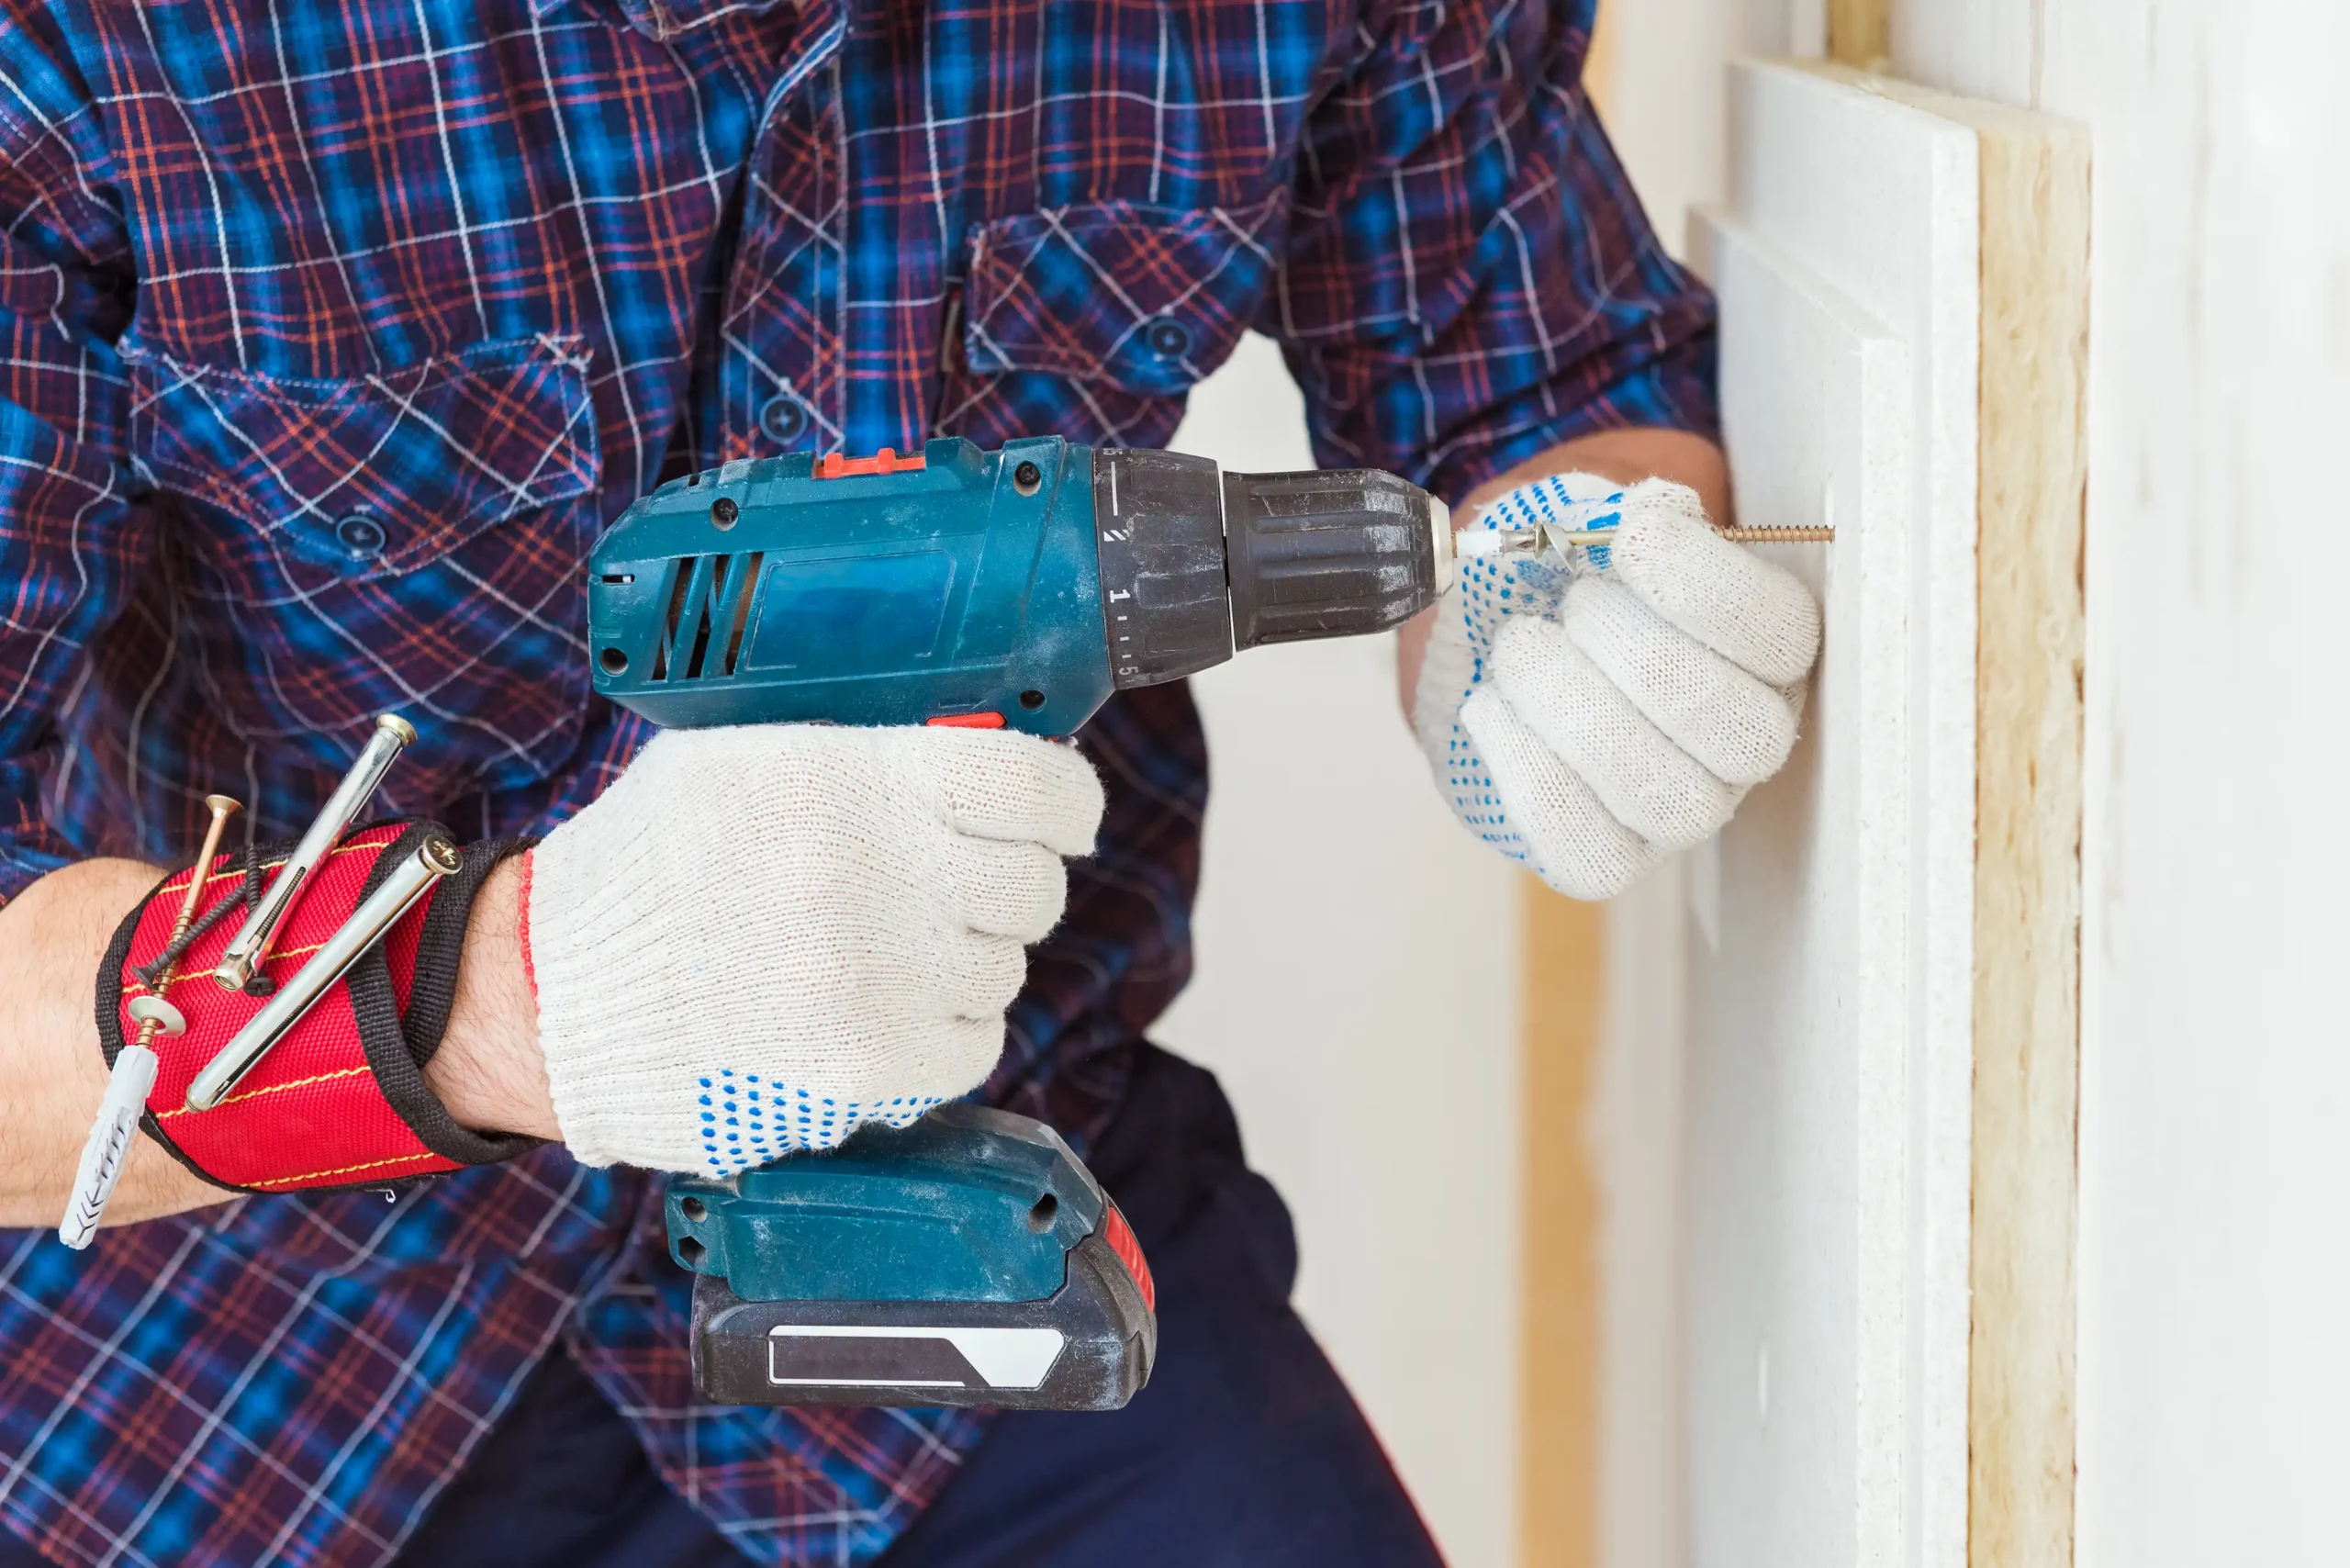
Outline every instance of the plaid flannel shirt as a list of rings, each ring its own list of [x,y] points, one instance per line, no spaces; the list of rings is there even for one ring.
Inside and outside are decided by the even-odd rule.
[[[383,710],[419,726],[388,799],[478,834],[543,831],[610,781],[644,734],[588,694],[582,562],[598,530],[663,476],[735,456],[1058,432],[1091,443],[1163,443],[1194,384],[1252,323],[1278,338],[1305,391],[1321,460],[1389,467],[1450,495],[1559,440],[1611,424],[1710,428],[1710,304],[1654,244],[1578,85],[1592,0],[0,0],[0,901],[77,857],[185,854],[209,789],[240,794],[267,834],[298,829]],[[77,1256],[42,1232],[0,1234],[0,1520],[62,1563],[377,1563],[394,1552],[559,1335],[632,1424],[665,1476],[755,1560],[856,1563],[878,1555],[951,1476],[985,1423],[968,1412],[730,1410],[697,1402],[684,1353],[685,1284],[662,1249],[657,1176],[580,1167],[554,1148],[397,1193],[261,1199],[112,1231]],[[1068,921],[1036,954],[990,1095],[1049,1117],[1082,1142],[1117,1103],[1123,1051],[1183,981],[1206,758],[1187,696],[1173,686],[1113,700],[1081,737],[1111,784],[1100,855],[1074,868]]]

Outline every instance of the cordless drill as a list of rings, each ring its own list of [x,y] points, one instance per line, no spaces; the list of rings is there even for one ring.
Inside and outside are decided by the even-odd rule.
[[[1382,631],[1427,607],[1449,582],[1453,541],[1444,504],[1394,476],[1365,470],[1227,476],[1208,460],[1147,449],[1094,449],[1046,436],[984,452],[963,439],[932,440],[921,454],[744,460],[665,485],[632,506],[594,545],[589,563],[590,645],[598,692],[664,727],[794,722],[968,725],[1065,737],[1117,690],[1178,679],[1259,644]],[[1148,1265],[1113,1204],[1058,1136],[1036,1120],[956,1103],[903,1129],[868,1126],[831,1153],[794,1155],[727,1179],[676,1178],[666,1200],[672,1256],[696,1275],[691,1338],[696,1381],[706,1397],[740,1404],[879,1404],[1099,1409],[1119,1407],[1147,1380],[1157,1340]]]

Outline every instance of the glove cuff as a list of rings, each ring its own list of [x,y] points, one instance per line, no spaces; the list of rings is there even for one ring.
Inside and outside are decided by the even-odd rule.
[[[218,988],[208,973],[232,936],[235,923],[223,919],[181,958],[167,999],[185,1020],[185,1032],[153,1038],[160,1067],[141,1126],[185,1166],[219,1187],[256,1193],[367,1188],[509,1159],[541,1141],[522,1136],[478,1134],[456,1123],[422,1075],[446,1029],[472,904],[490,869],[533,841],[503,839],[467,847],[462,870],[439,881],[210,1111],[190,1110],[185,1098],[197,1073],[263,1005],[265,999]],[[429,821],[376,824],[350,834],[326,859],[285,924],[266,968],[282,983],[426,835],[443,831]],[[165,948],[192,867],[170,875],[120,925],[97,975],[96,1022],[108,1067],[140,1026],[127,1010],[148,988],[138,972]],[[241,853],[215,860],[198,912],[238,897],[246,870]],[[256,849],[264,867],[285,858],[288,844]]]

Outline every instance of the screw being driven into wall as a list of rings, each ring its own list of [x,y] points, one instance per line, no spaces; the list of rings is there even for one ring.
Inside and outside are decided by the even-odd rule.
[[[1606,545],[1617,541],[1616,529],[1562,530],[1539,527],[1517,530],[1460,530],[1456,536],[1456,552],[1462,556],[1539,551],[1547,548],[1562,550],[1569,545]],[[1718,537],[1736,543],[1833,543],[1836,532],[1832,526],[1728,527],[1714,525]]]
[[[1831,527],[1806,526],[1757,527],[1716,527],[1716,532],[1732,543],[1833,543],[1836,531]]]

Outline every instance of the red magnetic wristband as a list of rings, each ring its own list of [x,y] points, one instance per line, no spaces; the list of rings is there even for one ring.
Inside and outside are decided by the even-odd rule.
[[[141,1126],[185,1166],[218,1185],[251,1193],[370,1187],[511,1158],[540,1141],[524,1136],[479,1134],[456,1124],[422,1078],[446,1024],[471,905],[490,868],[532,841],[509,840],[468,846],[463,869],[438,884],[209,1112],[188,1109],[185,1095],[198,1071],[264,1003],[263,998],[220,990],[209,975],[238,924],[225,919],[189,948],[167,995],[187,1022],[185,1033],[153,1039],[161,1065]],[[388,868],[438,826],[420,822],[377,824],[350,834],[322,864],[272,951],[265,971],[282,982],[348,917]],[[146,988],[134,971],[162,953],[191,868],[169,876],[122,924],[99,971],[97,1024],[108,1065],[139,1027],[125,1010]],[[238,897],[245,877],[241,856],[215,860],[199,909]],[[259,850],[265,867],[281,862],[289,846]]]

